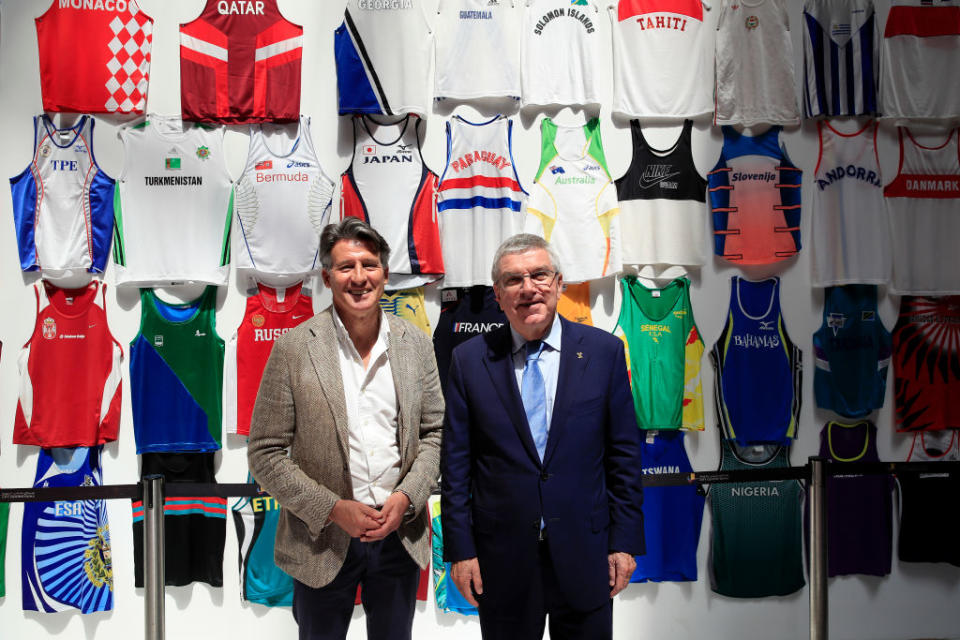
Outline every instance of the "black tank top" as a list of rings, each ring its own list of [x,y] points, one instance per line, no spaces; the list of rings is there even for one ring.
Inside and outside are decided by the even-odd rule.
[[[685,119],[682,131],[673,147],[665,150],[655,149],[650,146],[643,135],[639,120],[635,119],[630,121],[633,144],[633,155],[630,167],[622,177],[616,180],[617,193],[619,201],[664,199],[669,200],[693,200],[706,203],[706,181],[697,170],[693,159],[691,142],[693,122]]]

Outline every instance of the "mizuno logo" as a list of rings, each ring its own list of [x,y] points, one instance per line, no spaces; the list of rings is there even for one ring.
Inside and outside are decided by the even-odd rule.
[[[775,321],[772,320],[768,321],[760,321],[760,329],[764,331],[773,331],[774,329],[773,325]]]
[[[409,153],[411,152],[410,147],[413,145],[409,144],[398,144],[397,147],[397,152],[400,153]]]

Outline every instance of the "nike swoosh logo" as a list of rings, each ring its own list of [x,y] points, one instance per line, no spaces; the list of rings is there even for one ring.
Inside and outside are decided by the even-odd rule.
[[[300,315],[293,315],[292,318],[293,319],[295,320],[301,318],[306,317],[305,313]]]
[[[662,176],[659,176],[651,179],[643,175],[640,180],[640,185],[639,185],[641,189],[648,189],[655,186],[661,182],[677,175],[679,175],[679,171]]]

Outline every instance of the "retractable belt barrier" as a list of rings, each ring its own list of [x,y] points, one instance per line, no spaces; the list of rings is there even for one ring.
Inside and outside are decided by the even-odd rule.
[[[770,481],[795,479],[810,481],[810,464],[802,466],[772,469],[713,471],[643,475],[642,482],[644,487],[660,487]],[[0,489],[0,502],[48,502],[64,500],[101,499],[142,499],[142,484],[122,484],[88,487],[28,488]],[[960,461],[931,462],[826,463],[827,476],[842,475],[895,475],[899,472],[950,474],[960,473]],[[248,483],[219,484],[203,483],[169,483],[164,486],[165,497],[258,497],[268,495],[256,485]]]
[[[739,470],[643,475],[643,487],[661,487],[789,480],[805,480],[809,486],[810,517],[809,521],[810,547],[810,640],[827,640],[827,525],[826,521],[827,487],[828,476],[871,475],[894,475],[899,473],[942,474],[960,474],[960,462],[911,462],[833,463],[819,457],[810,457],[807,466],[773,469]],[[66,500],[121,499],[142,500],[144,505],[145,534],[144,555],[145,581],[145,640],[165,640],[164,609],[164,533],[163,504],[166,497],[254,497],[268,495],[253,484],[165,483],[162,476],[147,476],[138,484],[110,485],[93,487],[29,488],[0,489],[0,502],[50,502]]]

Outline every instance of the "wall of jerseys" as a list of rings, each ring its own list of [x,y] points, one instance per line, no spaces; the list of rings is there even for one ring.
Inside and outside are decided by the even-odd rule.
[[[560,313],[619,335],[626,349],[646,473],[789,466],[818,453],[835,461],[960,459],[960,334],[960,82],[960,0],[179,0],[0,0],[0,173],[10,177],[10,196],[0,197],[0,309],[0,487],[126,484],[153,472],[181,482],[243,482],[247,477],[245,441],[260,373],[275,339],[330,302],[318,276],[318,232],[327,222],[351,215],[369,220],[390,242],[390,290],[381,305],[433,335],[442,378],[454,346],[505,322],[489,288],[492,253],[503,238],[521,231],[543,235],[558,249],[567,285]],[[649,552],[616,605],[615,636],[804,638],[808,636],[801,485],[783,482],[647,490],[644,504]],[[830,629],[837,638],[943,636],[960,629],[957,480],[949,477],[838,477],[830,486]],[[0,508],[0,627],[18,635],[124,637],[142,624],[142,504],[81,501]],[[289,580],[271,564],[275,501],[208,498],[167,503],[167,629],[172,637],[293,635]],[[439,503],[431,500],[437,561],[423,577],[416,638],[480,638],[479,626],[447,578],[441,555]]]

